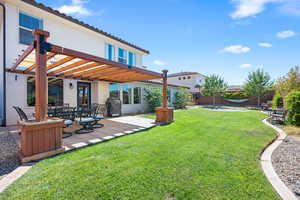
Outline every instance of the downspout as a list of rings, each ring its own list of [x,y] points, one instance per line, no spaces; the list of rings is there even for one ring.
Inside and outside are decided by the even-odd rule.
[[[5,5],[1,2],[0,1],[0,5],[3,9],[3,113],[3,117],[2,124],[0,125],[5,126],[6,124],[6,10]]]

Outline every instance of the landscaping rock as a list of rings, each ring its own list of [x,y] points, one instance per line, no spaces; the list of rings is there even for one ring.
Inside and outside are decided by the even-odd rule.
[[[274,167],[276,172],[279,176],[282,181],[288,186],[290,190],[294,192],[300,200],[300,140],[290,135],[285,139],[277,149],[273,152],[272,157],[272,163]]]
[[[20,165],[19,150],[19,145],[16,139],[18,133],[10,133],[5,131],[0,133],[0,179],[4,177],[6,174],[10,172],[16,168]]]

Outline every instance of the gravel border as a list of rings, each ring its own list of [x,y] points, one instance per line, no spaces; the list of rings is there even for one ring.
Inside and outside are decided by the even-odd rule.
[[[0,179],[1,179],[18,167],[21,163],[20,164],[19,149],[19,145],[16,138],[18,137],[18,133],[13,133],[6,131],[2,132],[0,132]]]
[[[280,178],[287,186],[290,190],[294,192],[299,200],[300,200],[300,138],[296,138],[295,136],[290,135],[285,139],[283,141],[277,149],[273,152],[272,157],[272,163],[276,172]]]

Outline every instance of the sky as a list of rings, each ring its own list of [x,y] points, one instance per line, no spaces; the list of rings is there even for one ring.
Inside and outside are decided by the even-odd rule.
[[[290,68],[296,65],[300,65],[300,0],[178,0],[108,0],[37,0],[40,2],[103,30],[150,51],[150,55],[144,57],[143,64],[151,70],[158,71],[168,69],[170,74],[182,71],[195,71],[206,75],[217,74],[223,77],[228,84],[243,84],[249,72],[261,67],[275,79],[287,73]]]

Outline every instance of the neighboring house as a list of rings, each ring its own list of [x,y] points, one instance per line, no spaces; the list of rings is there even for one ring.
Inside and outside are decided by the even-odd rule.
[[[117,62],[125,64],[129,66],[143,67],[143,56],[149,55],[149,51],[132,44],[110,34],[75,19],[43,5],[32,0],[7,0],[4,2],[0,1],[5,4],[6,10],[6,68],[10,68],[14,63],[15,59],[31,44],[33,40],[32,29],[42,29],[50,32],[49,42],[68,48],[83,52]],[[81,81],[69,79],[61,79],[49,77],[48,82],[48,103],[51,104],[61,105],[67,102],[71,106],[80,106],[83,99],[89,104],[94,103],[104,104],[109,96],[115,94],[116,88],[123,103],[122,108],[122,113],[131,113],[144,112],[147,106],[143,96],[143,88],[148,87],[157,87],[156,83],[146,82],[138,82],[127,84],[117,84],[104,81]],[[6,118],[7,124],[15,124],[18,119],[17,113],[12,108],[12,106],[20,106],[27,114],[31,115],[34,111],[34,76],[25,74],[10,73],[6,72],[6,108],[1,107],[3,104],[0,100],[0,111],[6,109]],[[0,67],[1,80],[3,78],[2,74],[4,74],[2,61]],[[4,89],[2,82],[0,85],[0,97]],[[173,85],[170,90],[177,90],[179,86]],[[3,18],[1,17],[0,25],[3,25]],[[3,35],[3,28],[0,29],[1,36]],[[3,44],[2,36],[0,42],[0,44]]]
[[[242,85],[229,85],[226,91],[227,92],[240,92],[244,91],[242,87]]]
[[[173,84],[174,84],[183,86],[191,88],[188,90],[193,94],[199,93],[200,92],[200,88],[203,86],[206,76],[203,75],[197,72],[178,72],[180,73],[169,74],[168,77],[168,83]]]

